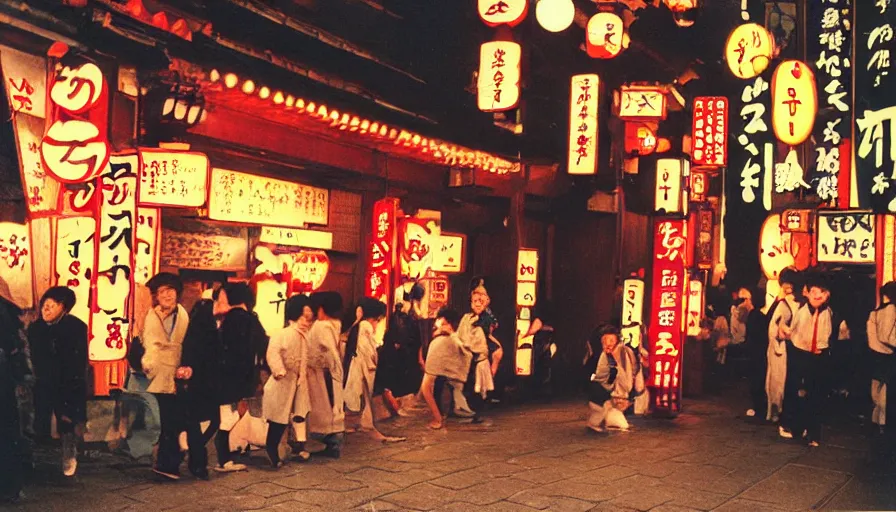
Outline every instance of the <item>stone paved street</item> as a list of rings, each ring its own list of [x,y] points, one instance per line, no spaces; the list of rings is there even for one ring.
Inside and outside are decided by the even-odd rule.
[[[351,510],[529,511],[644,510],[664,511],[719,510],[896,509],[896,471],[880,462],[879,450],[854,427],[828,428],[822,448],[811,449],[779,440],[773,427],[747,423],[719,399],[686,400],[686,413],[676,420],[635,419],[635,431],[627,434],[598,435],[584,429],[585,406],[578,402],[510,407],[494,412],[489,427],[449,423],[447,431],[427,431],[424,418],[402,418],[385,424],[385,432],[409,435],[409,442],[388,445],[373,442],[361,434],[350,435],[342,460],[317,459],[307,464],[292,463],[276,472],[263,468],[263,456],[253,455],[248,472],[213,476],[207,483],[187,477],[176,483],[157,482],[148,468],[105,453],[81,464],[77,480],[66,484],[46,460],[38,469],[43,485],[29,487],[23,510]]]

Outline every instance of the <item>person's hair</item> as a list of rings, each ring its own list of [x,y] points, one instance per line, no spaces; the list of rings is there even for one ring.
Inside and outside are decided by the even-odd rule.
[[[410,300],[414,301],[415,300],[422,300],[425,295],[425,290],[423,286],[419,283],[415,283],[412,287],[409,296]]]
[[[782,285],[786,283],[795,286],[797,285],[798,278],[799,276],[797,271],[789,267],[782,270],[779,275],[779,283]]]
[[[255,304],[255,297],[249,285],[242,282],[236,282],[234,283],[227,283],[222,287],[227,296],[227,300],[230,306],[234,307],[242,305],[251,310]]]
[[[896,303],[896,282],[890,281],[882,286],[880,290],[881,301],[883,301],[883,297],[887,297],[892,303]]]
[[[471,295],[477,288],[481,287],[485,288],[485,278],[482,276],[475,276],[470,282],[469,291]]]
[[[48,289],[43,295],[40,301],[40,307],[42,308],[47,299],[51,299],[63,306],[66,312],[70,311],[76,303],[76,296],[73,290],[70,288],[62,286],[56,286]]]
[[[311,300],[305,295],[298,294],[292,296],[287,299],[285,307],[285,319],[287,322],[296,321],[303,316],[306,305],[309,309],[311,305]]]
[[[165,287],[169,287],[175,290],[179,298],[182,295],[184,287],[182,281],[179,276],[169,272],[162,272],[155,275],[147,281],[146,285],[150,290],[153,295],[157,294],[160,288]]]
[[[448,307],[443,307],[438,311],[437,317],[442,319],[450,325],[457,331],[461,317],[459,313],[452,308]]]
[[[209,299],[201,299],[195,303],[190,312],[187,332],[186,336],[189,337],[194,331],[211,330],[216,329],[217,326],[213,311],[214,311],[214,301]]]
[[[818,288],[830,292],[830,285],[825,275],[820,273],[816,273],[816,274],[809,276],[805,283],[807,290],[811,290],[813,288]]]
[[[339,318],[343,308],[343,300],[341,295],[337,292],[331,291],[314,293],[311,297],[311,303],[313,311],[317,314],[322,309],[327,316],[333,318]]]
[[[361,299],[360,304],[362,312],[362,319],[368,320],[371,319],[378,319],[384,317],[386,314],[386,305],[382,302],[373,298],[366,297]]]
[[[608,324],[601,324],[593,330],[591,335],[588,341],[592,349],[595,354],[599,353],[603,350],[601,341],[603,336],[608,335],[613,335],[620,339],[620,331],[615,326]]]

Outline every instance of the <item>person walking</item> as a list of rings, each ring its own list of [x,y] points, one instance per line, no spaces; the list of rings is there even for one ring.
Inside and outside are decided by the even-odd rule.
[[[896,282],[891,281],[883,285],[880,290],[880,306],[870,313],[867,322],[867,335],[869,347],[872,357],[872,366],[871,395],[874,406],[872,413],[872,422],[878,426],[880,432],[884,432],[887,422],[887,396],[895,360],[893,354],[896,347]]]
[[[183,285],[179,277],[170,273],[159,273],[151,278],[147,284],[153,296],[154,307],[147,313],[141,337],[145,350],[142,360],[143,370],[149,380],[147,391],[154,395],[159,405],[161,429],[158,446],[157,460],[153,472],[172,480],[180,479],[179,468],[182,458],[179,441],[180,433],[185,431],[184,412],[177,396],[176,378],[183,375],[181,361],[183,344],[189,322],[189,315],[179,302],[183,289]]]
[[[13,302],[7,283],[0,278],[0,504],[18,502],[22,496],[24,470],[30,463],[22,433],[16,391],[18,387],[31,379],[31,371],[28,365],[20,317],[22,310]]]
[[[444,417],[439,406],[439,401],[442,387],[446,381],[458,382],[462,386],[467,379],[472,359],[472,353],[466,348],[456,332],[460,324],[461,318],[458,312],[450,308],[444,307],[438,313],[434,326],[435,330],[425,363],[425,373],[422,381],[421,392],[432,416],[432,420],[427,426],[432,429],[440,429],[444,427]]]
[[[336,292],[318,292],[311,296],[312,308],[316,314],[316,320],[308,334],[308,366],[307,375],[310,403],[310,412],[308,416],[308,430],[314,435],[322,439],[326,447],[322,455],[336,458],[340,457],[345,429],[344,422],[343,385],[343,365],[339,351],[340,317],[343,306],[342,296]]]
[[[305,295],[296,295],[286,300],[285,313],[286,326],[271,337],[267,353],[267,360],[271,370],[271,376],[265,384],[262,402],[262,413],[268,424],[268,430],[266,438],[266,451],[272,468],[281,468],[283,455],[281,449],[283,438],[289,424],[298,418],[297,423],[303,424],[309,409],[309,401],[307,379],[308,345],[307,336],[310,323],[306,313],[312,303]],[[301,461],[307,461],[311,456],[304,448],[306,437],[304,428],[296,434],[299,450],[297,456]]]
[[[780,289],[776,298],[770,306],[767,312],[768,322],[768,345],[766,356],[768,362],[765,384],[765,388],[767,399],[767,410],[766,419],[775,423],[779,421],[783,409],[787,368],[787,344],[782,332],[782,328],[790,325],[794,312],[799,308],[793,295],[794,283],[794,272],[786,268],[779,276]]]
[[[230,432],[240,419],[239,406],[240,402],[255,395],[259,380],[259,349],[267,346],[267,336],[257,317],[250,310],[255,300],[250,287],[244,283],[227,283],[216,291],[214,314],[222,318],[220,326],[221,340],[221,348],[218,369],[218,399],[220,418],[219,429],[214,440],[219,464],[214,469],[219,472],[230,472],[247,470],[247,466],[234,461],[230,446]]]
[[[220,337],[213,312],[214,304],[209,293],[208,298],[204,297],[194,305],[190,313],[190,318],[183,344],[181,362],[181,376],[176,380],[178,400],[182,405],[189,452],[189,470],[196,477],[203,480],[208,479],[208,455],[206,446],[216,433],[220,419],[216,393],[218,373],[217,368],[220,350]],[[201,425],[208,421],[208,426],[203,433]]]
[[[55,415],[57,431],[62,438],[63,475],[73,477],[77,469],[77,440],[83,436],[86,419],[87,380],[88,362],[87,356],[88,342],[87,324],[69,313],[77,301],[73,291],[66,287],[57,286],[46,290],[40,301],[40,317],[29,326],[27,336],[30,345],[33,368],[36,379],[35,388],[36,432],[49,434],[51,415]]]

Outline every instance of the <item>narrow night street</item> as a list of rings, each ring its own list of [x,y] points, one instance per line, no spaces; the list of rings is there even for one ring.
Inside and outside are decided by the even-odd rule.
[[[409,442],[389,445],[371,441],[362,434],[350,434],[342,460],[317,458],[306,464],[292,463],[276,472],[267,469],[261,451],[249,458],[249,472],[213,476],[206,482],[185,478],[174,484],[158,482],[148,468],[107,454],[82,461],[76,481],[63,484],[55,456],[39,465],[38,480],[46,483],[26,489],[27,499],[19,505],[21,510],[136,510],[452,510],[571,510],[650,510],[661,511],[720,510],[896,509],[896,471],[878,461],[868,439],[854,426],[828,427],[821,448],[813,449],[778,439],[774,427],[746,423],[726,398],[714,397],[685,401],[685,413],[676,420],[635,419],[632,433],[599,435],[584,428],[587,407],[579,401],[507,407],[496,410],[488,427],[450,423],[447,430],[429,431],[422,417],[402,418],[383,425],[386,432],[407,435]]]

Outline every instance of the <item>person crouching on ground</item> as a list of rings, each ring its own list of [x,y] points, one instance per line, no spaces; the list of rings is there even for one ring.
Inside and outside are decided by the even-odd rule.
[[[432,420],[428,426],[432,429],[441,429],[444,425],[444,418],[439,407],[438,401],[441,395],[441,389],[446,380],[461,383],[466,382],[473,355],[463,344],[456,332],[460,322],[460,314],[455,310],[448,308],[442,308],[436,316],[434,336],[429,348],[425,364],[425,372],[421,388],[422,394],[432,414]]]
[[[74,477],[77,467],[77,439],[83,435],[86,418],[88,353],[88,336],[86,324],[70,313],[76,302],[76,296],[70,288],[59,286],[47,289],[40,301],[40,318],[30,325],[27,332],[36,382],[35,389],[35,424],[35,432],[49,432],[50,414],[55,414],[57,431],[62,438],[63,472],[66,477]]]
[[[307,329],[310,323],[305,314],[306,309],[310,309],[311,301],[303,295],[295,295],[287,300],[285,310],[287,326],[272,336],[268,347],[266,359],[271,370],[271,377],[265,382],[262,403],[263,416],[268,422],[268,429],[266,441],[266,449],[272,468],[278,468],[282,466],[281,444],[288,425],[297,416],[303,418],[307,416],[309,399],[306,375],[308,354]],[[305,434],[303,428],[301,433],[297,432],[298,458],[303,461],[307,461],[311,455],[304,450]]]
[[[588,398],[591,411],[588,422],[588,427],[597,432],[604,432],[609,428],[628,430],[629,425],[623,413],[629,406],[631,393],[634,387],[633,370],[636,366],[634,353],[620,341],[619,333],[614,327],[606,325],[596,329],[589,340],[589,356],[586,362],[587,368],[591,370]]]

